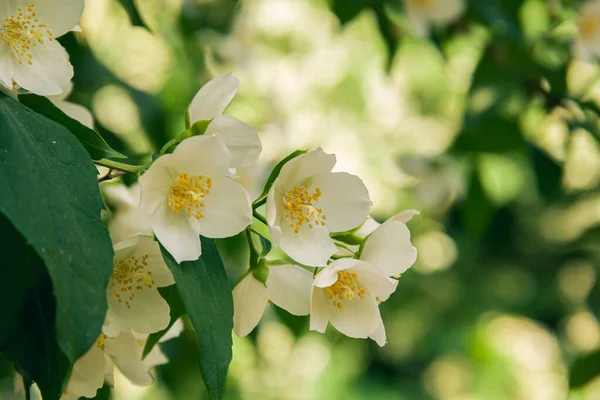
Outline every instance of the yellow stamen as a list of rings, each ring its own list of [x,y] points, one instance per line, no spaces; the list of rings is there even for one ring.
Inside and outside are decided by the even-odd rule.
[[[47,28],[46,24],[37,24],[38,20],[33,18],[37,15],[34,10],[35,6],[32,2],[24,12],[20,7],[17,14],[12,16],[6,17],[3,22],[0,22],[0,39],[9,46],[12,56],[16,58],[19,65],[23,65],[23,60],[26,59],[28,64],[32,65],[33,54],[29,51],[38,44],[43,44],[46,37],[50,42],[54,39],[52,31]]]

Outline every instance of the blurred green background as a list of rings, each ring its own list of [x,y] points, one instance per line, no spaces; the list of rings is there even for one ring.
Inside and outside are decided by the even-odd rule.
[[[433,27],[428,38],[414,35],[400,0],[87,0],[80,33],[71,33],[61,39],[75,67],[74,90],[69,100],[92,110],[97,128],[116,150],[144,158],[184,129],[185,109],[200,86],[212,77],[230,71],[241,80],[241,88],[227,112],[255,127],[265,147],[258,166],[238,172],[252,196],[258,195],[270,167],[294,149],[321,147],[338,156],[338,168],[361,176],[370,190],[374,217],[381,221],[401,210],[414,207],[423,213],[409,223],[419,255],[416,265],[401,277],[397,293],[381,307],[387,330],[388,346],[343,337],[330,327],[326,335],[308,332],[308,321],[271,306],[254,334],[244,339],[234,338],[234,356],[228,381],[227,399],[275,399],[600,400],[600,342],[600,285],[596,285],[600,256],[600,123],[600,69],[597,64],[576,60],[571,53],[579,2],[563,0],[471,0],[459,19]],[[116,389],[103,388],[98,399],[205,399],[193,335],[187,332],[161,345],[171,362],[156,369],[157,384],[139,389],[117,378]],[[244,266],[243,238],[233,238],[219,243],[233,282]]]

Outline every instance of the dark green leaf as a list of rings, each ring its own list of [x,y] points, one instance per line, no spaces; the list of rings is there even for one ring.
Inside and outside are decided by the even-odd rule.
[[[10,223],[6,218],[0,215],[0,235],[3,239],[0,243],[3,261],[0,267],[0,280],[5,283],[0,291],[0,301],[3,305],[0,310],[0,352],[15,362],[17,369],[29,382],[36,381],[45,399],[57,399],[61,396],[63,386],[71,368],[71,364],[58,346],[55,334],[55,300],[52,295],[52,283],[42,260]]]
[[[488,228],[494,216],[495,210],[490,200],[486,195],[479,178],[477,174],[473,174],[469,186],[469,192],[467,198],[462,206],[462,211],[461,215],[463,224],[468,231],[473,235],[480,236],[484,234]]]
[[[370,7],[374,4],[382,2],[379,0],[333,0],[331,5],[331,9],[338,18],[342,25],[354,19],[359,13],[365,9]]]
[[[600,374],[600,349],[576,360],[571,369],[569,383],[571,388],[578,388],[583,386],[592,380]]]
[[[463,130],[454,143],[452,150],[459,152],[488,152],[499,153],[522,150],[525,146],[525,141],[521,134],[517,121],[513,119],[495,115],[484,115],[486,116],[476,117],[467,121]]]
[[[158,332],[150,334],[147,340],[144,348],[142,357],[145,358],[153,348],[174,324],[180,316],[185,313],[185,307],[177,289],[176,285],[170,285],[172,286],[158,288],[161,295],[167,302],[170,308],[170,321],[168,326],[164,329]]]
[[[254,205],[261,203],[267,196],[270,189],[274,183],[284,165],[291,160],[307,152],[306,150],[296,150],[290,154],[281,161],[275,166],[273,170],[270,174],[265,184],[263,191],[259,197],[255,200]]]
[[[0,210],[27,241],[44,262],[52,280],[56,302],[56,329],[58,344],[72,362],[86,352],[94,342],[101,330],[107,307],[106,290],[112,271],[113,250],[109,235],[100,218],[103,202],[98,189],[96,169],[82,145],[65,127],[30,110],[10,97],[0,95]]]
[[[202,237],[202,256],[195,261],[178,264],[166,250],[161,247],[163,257],[173,274],[187,313],[195,330],[198,344],[201,371],[211,400],[216,400],[222,398],[228,369],[232,356],[233,302],[232,293],[223,264],[213,241]]]
[[[98,133],[70,117],[57,107],[47,98],[31,94],[19,96],[19,101],[30,109],[55,121],[67,128],[81,143],[85,148],[92,159],[97,160],[104,158],[128,158],[111,148],[106,142]]]

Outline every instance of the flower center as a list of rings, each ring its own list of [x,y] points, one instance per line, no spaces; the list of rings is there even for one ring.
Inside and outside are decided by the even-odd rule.
[[[204,218],[204,214],[201,212],[200,208],[204,207],[204,199],[209,194],[212,187],[212,182],[210,178],[201,175],[191,177],[186,174],[180,174],[170,187],[169,196],[169,208],[177,214],[182,210],[186,212],[188,217],[192,216],[198,219]]]
[[[299,233],[300,229],[305,223],[312,229],[314,224],[325,226],[326,222],[327,216],[322,214],[322,208],[315,208],[313,202],[317,202],[322,195],[321,189],[317,187],[312,194],[306,189],[308,185],[304,184],[299,187],[294,188],[286,193],[283,198],[284,216],[295,233]]]
[[[107,335],[106,335],[102,333],[97,339],[95,343],[100,349],[104,351],[105,349],[105,340],[108,338]]]
[[[333,299],[333,306],[342,309],[344,300],[352,301],[357,295],[360,299],[364,299],[365,291],[361,286],[357,279],[357,274],[346,271],[337,271],[338,279],[334,284],[324,289],[332,301]]]
[[[152,271],[146,271],[148,255],[146,254],[142,256],[141,260],[133,256],[123,260],[118,261],[114,266],[113,273],[111,280],[110,286],[119,303],[125,303],[128,309],[131,309],[136,296],[135,291],[140,292],[146,288],[150,289],[154,287],[155,283],[151,276]]]
[[[35,5],[31,2],[26,9],[18,8],[18,14],[5,18],[3,23],[0,26],[0,37],[10,48],[12,56],[16,58],[19,64],[22,64],[25,59],[31,66],[33,57],[31,50],[39,44],[43,45],[46,38],[50,41],[54,40],[53,33],[47,29],[46,24],[40,23],[38,18],[36,18]]]
[[[579,21],[578,28],[582,37],[588,40],[594,40],[596,36],[600,33],[600,16],[594,13],[588,13],[587,15],[583,16],[581,20]]]

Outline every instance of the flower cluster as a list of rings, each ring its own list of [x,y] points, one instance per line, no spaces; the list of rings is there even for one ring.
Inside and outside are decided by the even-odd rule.
[[[149,369],[168,361],[156,345],[144,357],[144,348],[149,335],[166,330],[173,323],[169,306],[158,289],[177,284],[164,259],[162,247],[179,263],[198,260],[202,254],[200,236],[216,239],[231,237],[245,231],[251,255],[248,268],[233,289],[235,335],[245,336],[256,327],[268,305],[273,303],[295,315],[310,315],[310,329],[324,332],[329,321],[340,332],[355,338],[371,338],[383,347],[387,338],[378,305],[387,300],[399,284],[397,278],[416,261],[416,249],[410,244],[410,233],[406,224],[417,211],[404,212],[380,225],[369,218],[371,203],[368,190],[359,177],[343,172],[333,172],[337,158],[320,148],[296,152],[277,166],[263,193],[254,202],[236,175],[237,170],[256,164],[262,149],[261,141],[252,127],[223,113],[239,87],[238,78],[228,74],[214,78],[201,88],[190,104],[186,131],[163,147],[140,171],[138,183],[130,188],[110,183],[102,187],[106,203],[118,202],[117,211],[108,223],[114,245],[113,272],[106,290],[107,312],[102,332],[90,349],[76,362],[62,398],[93,397],[105,382],[113,384],[115,367],[134,384],[147,385],[154,381]],[[72,69],[65,50],[54,40],[75,27],[83,9],[83,1],[75,1],[76,7],[54,7],[46,3],[13,1],[0,9],[0,85],[11,91],[21,89],[46,96],[67,114],[91,128],[94,120],[86,109],[64,101],[71,89]],[[268,250],[258,255],[253,239],[261,236],[252,224],[261,224],[274,246],[286,254],[284,259],[273,259]],[[174,324],[162,340],[178,335],[182,328],[181,322]]]

